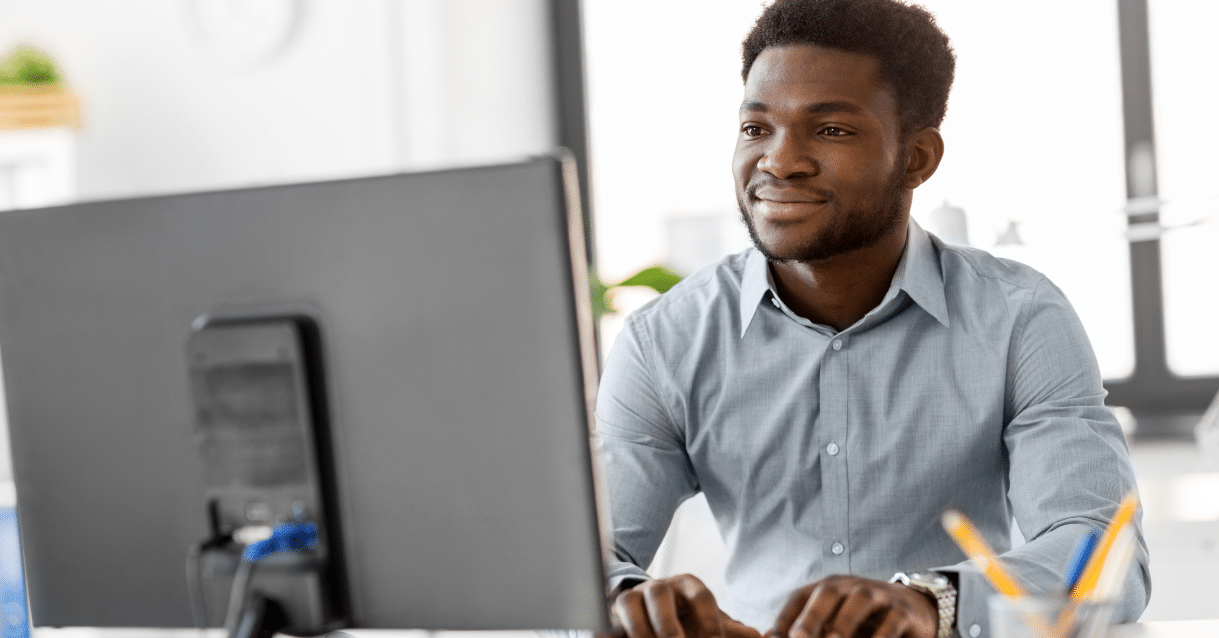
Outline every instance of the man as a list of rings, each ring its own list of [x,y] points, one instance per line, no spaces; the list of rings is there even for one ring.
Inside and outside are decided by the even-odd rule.
[[[1055,591],[1074,545],[1089,528],[1103,528],[1135,481],[1123,435],[1107,407],[1097,365],[1081,325],[1062,293],[1040,274],[1021,264],[996,259],[981,251],[944,244],[908,219],[913,190],[933,175],[945,150],[938,128],[944,117],[955,64],[949,41],[926,11],[891,0],[778,0],[766,9],[743,44],[744,96],[733,166],[739,205],[755,246],[691,277],[629,318],[607,361],[598,400],[598,442],[608,480],[616,560],[610,567],[615,619],[632,638],[759,637],[755,627],[784,638],[989,635],[985,599],[994,591],[939,526],[940,513],[952,506],[968,515],[1029,590]],[[652,580],[645,572],[678,504],[703,491],[729,550],[725,595],[718,600],[692,575]],[[1149,597],[1148,559],[1136,518],[1138,541],[1134,568],[1117,601],[1117,619],[1136,620]],[[1038,131],[1032,112],[1029,123],[1013,123],[1013,144]],[[1013,517],[1028,543],[1012,549],[1009,531]],[[1014,193],[1024,181],[1020,166],[995,166],[1011,173]]]

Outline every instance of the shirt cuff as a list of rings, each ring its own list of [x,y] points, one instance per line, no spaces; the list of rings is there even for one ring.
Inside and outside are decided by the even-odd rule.
[[[954,575],[956,579],[957,597],[956,630],[961,638],[987,638],[991,635],[989,623],[988,598],[995,592],[983,574],[965,567],[956,566],[936,568],[932,571]]]
[[[608,588],[611,599],[621,592],[651,578],[644,569],[630,563],[619,561],[611,561],[607,574]]]

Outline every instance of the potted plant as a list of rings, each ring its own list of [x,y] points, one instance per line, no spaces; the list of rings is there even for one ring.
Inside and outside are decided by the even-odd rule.
[[[58,126],[79,126],[80,112],[78,99],[67,88],[53,60],[45,53],[31,46],[21,45],[0,60],[0,129],[13,129]]]

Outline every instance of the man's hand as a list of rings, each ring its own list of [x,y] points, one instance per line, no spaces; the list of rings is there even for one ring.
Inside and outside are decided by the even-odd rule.
[[[713,595],[696,576],[686,574],[663,579],[649,580],[619,594],[611,610],[611,618],[616,629],[620,629],[629,638],[762,638],[758,631],[732,619],[719,609]]]
[[[847,575],[834,575],[801,588],[786,603],[767,637],[793,638],[935,638],[938,626],[938,611],[928,595],[899,584],[893,584]]]

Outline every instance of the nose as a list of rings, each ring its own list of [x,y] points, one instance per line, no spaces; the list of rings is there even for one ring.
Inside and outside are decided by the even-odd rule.
[[[770,137],[770,141],[758,162],[758,169],[767,173],[779,179],[787,179],[814,175],[819,172],[819,165],[812,156],[811,149],[791,132],[777,132]]]

